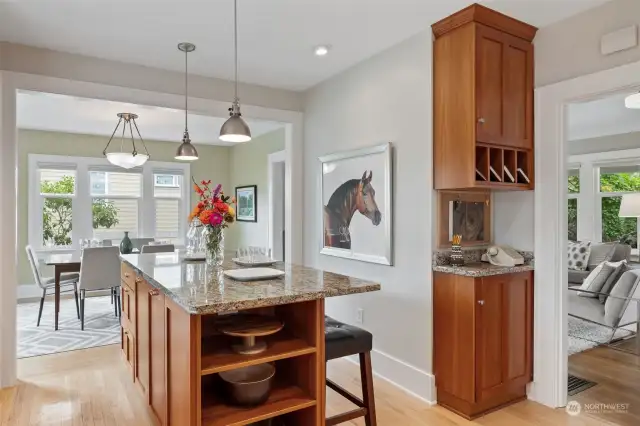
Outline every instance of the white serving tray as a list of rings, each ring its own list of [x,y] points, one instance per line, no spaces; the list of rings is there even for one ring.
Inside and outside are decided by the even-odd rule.
[[[247,269],[233,269],[224,271],[224,275],[232,279],[239,281],[250,281],[263,280],[277,278],[284,276],[285,274],[284,272],[276,269],[270,268],[251,268]]]
[[[203,252],[194,252],[196,253],[185,254],[183,258],[183,260],[188,261],[202,261],[206,260],[206,254]]]
[[[260,266],[269,266],[274,264],[278,261],[271,259],[257,259],[252,262],[247,258],[232,258],[233,261],[239,265],[244,266],[253,266],[251,267]]]

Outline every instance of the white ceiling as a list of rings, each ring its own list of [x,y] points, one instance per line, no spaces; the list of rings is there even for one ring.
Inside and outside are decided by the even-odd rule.
[[[629,109],[625,107],[624,102],[625,97],[631,93],[623,93],[588,102],[570,104],[568,118],[568,139],[571,141],[640,131],[640,109]]]
[[[140,115],[136,121],[142,136],[146,140],[159,140],[180,143],[184,129],[184,110],[137,105],[125,103],[75,97],[63,95],[35,92],[21,91],[17,95],[17,124],[19,128],[28,129],[111,136],[118,121],[117,112],[131,112]],[[193,143],[228,146],[235,144],[222,142],[218,138],[220,128],[226,118],[189,114],[189,132]],[[247,120],[252,132],[252,136],[256,137],[282,127],[282,123],[254,120]]]
[[[118,1],[96,0],[14,0],[0,3],[0,40],[14,42],[61,51],[179,71],[183,69],[183,57],[176,47],[178,42],[187,41],[197,44],[197,49],[190,57],[190,68],[194,74],[230,79],[233,75],[232,22],[233,0],[140,0]],[[438,20],[473,2],[468,0],[239,0],[240,81],[295,90],[304,90],[425,29]],[[484,4],[541,28],[609,0],[479,0]],[[313,47],[320,44],[332,45],[329,55],[320,58],[313,55]]]

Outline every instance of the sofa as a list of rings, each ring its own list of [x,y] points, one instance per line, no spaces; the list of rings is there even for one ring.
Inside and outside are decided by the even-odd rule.
[[[580,285],[584,280],[596,266],[605,260],[612,262],[617,262],[625,259],[629,262],[631,251],[631,246],[615,242],[603,243],[594,243],[591,244],[591,249],[587,269],[583,271],[568,269],[568,276],[569,286]]]

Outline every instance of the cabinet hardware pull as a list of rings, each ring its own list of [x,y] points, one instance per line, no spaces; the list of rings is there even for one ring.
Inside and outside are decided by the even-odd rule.
[[[129,289],[127,287],[123,287],[123,289],[125,292],[129,292]]]
[[[484,305],[485,301],[484,303],[484,300],[480,300],[479,299],[478,304],[483,305]]]
[[[123,330],[125,335],[129,335],[129,332],[127,330]]]
[[[478,121],[479,123],[483,124],[487,121],[483,118],[479,118]]]
[[[158,296],[159,294],[159,290],[155,289],[149,291],[149,295],[154,296]]]
[[[142,281],[142,279],[138,277],[137,279],[136,277],[135,283],[141,283]]]
[[[126,273],[124,274],[125,278],[129,278],[130,274],[129,276],[129,273]]]

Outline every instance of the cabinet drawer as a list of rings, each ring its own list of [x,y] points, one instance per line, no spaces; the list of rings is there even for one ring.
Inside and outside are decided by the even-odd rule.
[[[128,284],[130,288],[134,289],[135,282],[137,275],[133,268],[128,265],[124,262],[121,262],[121,280]]]

